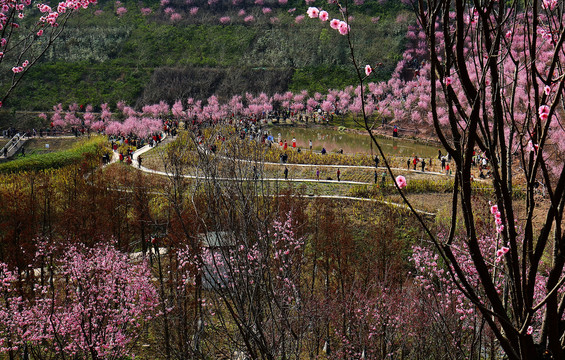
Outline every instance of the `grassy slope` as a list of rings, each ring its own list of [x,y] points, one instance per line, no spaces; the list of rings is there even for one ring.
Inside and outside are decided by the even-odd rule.
[[[62,38],[46,55],[44,61],[27,74],[25,80],[5,105],[20,110],[49,110],[53,104],[61,102],[68,104],[73,102],[99,104],[105,102],[114,104],[121,99],[134,105],[143,95],[155,71],[166,71],[170,68],[197,67],[206,73],[207,69],[222,69],[226,74],[244,68],[270,70],[290,69],[292,75],[288,80],[280,79],[293,91],[307,89],[312,93],[355,83],[354,70],[351,66],[345,38],[316,20],[306,19],[299,25],[294,22],[294,15],[306,13],[303,2],[291,2],[284,8],[274,8],[272,16],[278,16],[281,22],[274,26],[267,21],[268,17],[258,13],[260,8],[251,6],[247,13],[255,13],[257,20],[254,24],[245,24],[233,9],[227,8],[217,13],[199,12],[199,17],[192,17],[180,6],[184,19],[174,24],[166,20],[161,8],[156,4],[151,5],[155,13],[146,17],[140,15],[138,3],[126,2],[128,13],[120,19],[114,15],[114,3],[100,3],[103,14],[95,16],[90,9],[74,19]],[[398,12],[403,10],[392,0],[389,5],[370,4],[357,9],[369,15],[354,12],[354,40],[360,64],[383,62],[377,76],[381,79],[388,78],[401,54],[403,38],[406,31],[406,20],[399,20]],[[169,97],[188,97],[181,88],[191,85],[184,81]],[[232,25],[219,25],[218,17],[226,13],[232,15]],[[212,89],[226,87],[223,83],[210,81]],[[247,79],[243,76],[230,80],[246,85]],[[371,17],[378,15],[381,19],[377,26],[371,23]],[[297,6],[296,12],[291,16],[285,9]]]

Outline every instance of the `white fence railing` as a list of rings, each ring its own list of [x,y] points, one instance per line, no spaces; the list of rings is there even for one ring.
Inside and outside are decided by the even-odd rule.
[[[0,150],[0,156],[6,158],[13,156],[19,149],[21,146],[23,142],[22,138],[24,137],[18,133]]]

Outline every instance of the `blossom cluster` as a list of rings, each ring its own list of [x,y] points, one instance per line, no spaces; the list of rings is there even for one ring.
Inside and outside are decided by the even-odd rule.
[[[344,21],[335,18],[330,21],[330,27],[335,30],[339,31],[340,35],[347,35],[350,30],[350,26]],[[324,22],[328,20],[329,16],[328,12],[324,10],[320,10],[315,7],[309,7],[307,11],[307,15],[311,18],[318,18]]]
[[[490,211],[493,216],[494,216],[496,227],[496,232],[500,234],[504,231],[504,226],[503,222],[501,218],[501,214],[498,208],[498,205],[495,204],[491,206]]]

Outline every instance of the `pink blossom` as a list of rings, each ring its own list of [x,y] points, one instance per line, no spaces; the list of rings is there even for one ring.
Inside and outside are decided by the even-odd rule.
[[[540,119],[544,121],[548,119],[550,110],[550,107],[547,105],[541,105],[538,110]]]
[[[147,15],[151,14],[152,13],[152,9],[148,8],[141,8],[140,10],[141,14],[146,16]]]
[[[190,12],[190,15],[196,15],[198,12],[199,8],[197,7],[192,7],[189,12]]]
[[[509,249],[510,248],[502,246],[504,247],[501,247],[501,248],[497,250],[496,255],[497,257],[501,257],[506,254],[509,250]]]
[[[527,330],[526,334],[529,335],[531,335],[533,332],[533,327],[531,326],[530,325],[527,329]]]
[[[446,86],[450,86],[452,83],[452,78],[449,76],[445,78],[445,82],[444,80]]]
[[[402,189],[407,186],[407,182],[405,177],[401,175],[400,175],[396,177],[396,183],[399,188]]]
[[[238,16],[242,16],[246,15],[246,11],[243,9],[241,9],[240,11],[239,9]]]
[[[350,26],[344,21],[340,21],[338,29],[340,34],[342,35],[346,35],[348,34],[350,30]]]
[[[270,20],[271,24],[275,24],[279,23],[279,18],[277,17],[271,17]]]
[[[320,11],[319,15],[319,19],[324,22],[328,20],[329,16],[328,12],[324,10],[323,10],[321,11]]]
[[[264,7],[262,10],[263,14],[265,14],[266,15],[271,13],[272,11],[272,9],[268,7]]]
[[[366,76],[369,76],[372,72],[373,70],[371,66],[370,65],[366,65],[365,68],[365,72]]]
[[[120,17],[124,15],[128,11],[127,8],[123,7],[120,7],[116,9],[116,14]]]
[[[175,12],[171,14],[170,19],[173,22],[179,21],[181,18],[182,20],[182,18],[181,14]]]
[[[319,16],[319,12],[318,8],[314,7],[309,7],[307,11],[307,13],[310,18],[317,18]]]
[[[249,22],[253,22],[255,19],[253,15],[249,15],[244,18],[244,22],[249,23]]]
[[[333,29],[338,30],[340,25],[340,22],[342,22],[338,19],[332,19],[330,22],[330,27]]]
[[[296,11],[296,8],[292,8],[288,10],[288,13],[292,13]]]
[[[37,6],[41,13],[48,13],[52,11],[52,8],[49,6],[45,4],[38,4]],[[2,12],[7,12],[9,8],[5,5],[3,5],[2,8]]]
[[[296,24],[297,22],[297,24],[302,22],[304,20],[305,16],[303,15],[298,15],[297,17],[296,15],[295,22]]]
[[[225,24],[229,23],[231,19],[229,16],[225,16],[220,18],[220,23]]]
[[[22,67],[24,67],[24,68],[28,66],[29,64],[29,62],[30,61],[26,60],[22,63]]]
[[[546,9],[553,10],[555,9],[558,3],[558,0],[543,0],[542,7],[542,8]]]
[[[278,0],[279,4],[282,5],[286,5],[288,2],[288,0]]]
[[[549,96],[551,92],[551,90],[550,86],[546,85],[544,88],[544,91],[545,95]]]
[[[44,29],[40,29],[37,33],[37,36],[42,36],[44,31],[42,30]]]
[[[509,39],[512,37],[512,30],[511,32],[510,30],[506,32],[505,36],[508,40]]]

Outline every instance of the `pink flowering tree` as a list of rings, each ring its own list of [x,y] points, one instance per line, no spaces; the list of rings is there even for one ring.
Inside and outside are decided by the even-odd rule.
[[[431,121],[441,142],[454,160],[456,170],[452,213],[461,212],[465,228],[467,261],[461,261],[452,245],[456,236],[455,215],[447,236],[439,237],[429,231],[429,235],[459,290],[478,310],[509,359],[536,359],[538,346],[556,358],[564,357],[564,348],[559,339],[564,335],[558,321],[563,318],[564,298],[560,295],[565,259],[558,249],[562,246],[561,232],[563,209],[552,207],[543,214],[544,224],[535,224],[536,189],[541,181],[547,189],[550,204],[558,204],[564,197],[565,169],[549,160],[551,139],[561,137],[555,128],[559,122],[561,95],[564,84],[561,69],[564,34],[557,1],[534,2],[522,9],[511,6],[504,1],[488,6],[458,2],[442,1],[417,4],[418,19],[424,30],[428,45],[430,69],[429,74]],[[476,192],[471,183],[472,157],[475,150],[484,151],[490,162],[494,194],[492,211],[496,227],[498,251],[504,268],[507,297],[501,292],[490,270],[489,258],[481,247],[482,229],[478,226],[477,205],[472,199]],[[519,211],[514,195],[514,183],[517,179],[523,186],[525,211]],[[543,297],[539,300],[535,294],[540,287],[544,288]],[[547,280],[540,283],[541,270],[547,271]],[[472,277],[466,270],[467,266],[473,269]],[[534,323],[536,318],[544,319],[539,323]]]
[[[419,26],[410,37],[420,50],[405,54],[395,77],[383,88],[377,84],[369,90],[386,115],[396,119],[415,114],[415,120],[430,125],[453,160],[455,171],[451,220],[444,235],[437,235],[421,216],[415,213],[444,266],[444,276],[450,277],[453,286],[480,317],[508,359],[537,359],[543,353],[554,358],[564,358],[565,350],[561,340],[565,331],[560,324],[564,317],[565,301],[561,290],[565,281],[562,227],[563,207],[559,206],[565,199],[565,170],[563,166],[562,97],[565,77],[563,73],[565,30],[560,2],[553,0],[534,1],[518,6],[516,2],[500,1],[485,2],[440,0],[407,1],[413,5]],[[486,220],[479,215],[484,204],[475,200],[479,194],[472,183],[474,152],[481,152],[488,158],[491,175],[489,182],[493,189],[492,223],[495,227],[495,236],[490,236],[490,244],[483,245],[487,230],[482,225]],[[360,86],[361,111],[365,126],[383,157],[381,148],[371,132],[373,125],[367,117],[364,83],[371,77],[373,64],[363,65],[356,62],[355,52],[349,40],[351,58],[357,71]],[[355,28],[349,27],[347,9],[341,7],[340,19],[331,20],[329,26],[349,38]],[[551,205],[544,211],[537,210],[540,201]],[[464,246],[456,247],[456,238],[464,236]],[[319,10],[309,9],[309,17],[319,17]],[[537,196],[541,187],[545,190],[546,201]],[[399,192],[411,209],[410,204],[396,183]],[[518,200],[515,192],[521,192],[525,200]],[[409,66],[414,67],[412,77],[406,70]],[[502,272],[504,276],[502,283],[498,277]],[[544,220],[537,223],[536,216]]]
[[[5,264],[0,264],[0,291],[2,295],[0,310],[0,352],[8,353],[11,359],[17,354],[51,355],[56,358],[77,357],[88,359],[118,359],[131,354],[132,347],[142,333],[143,325],[154,317],[158,303],[156,289],[151,282],[150,270],[146,263],[135,263],[125,254],[108,245],[100,245],[90,249],[74,246],[68,247],[61,256],[56,256],[50,247],[40,244],[36,258],[41,267],[38,278],[10,271]],[[30,299],[27,292],[31,290],[33,295]]]
[[[254,358],[265,358],[292,357],[300,355],[300,343],[307,331],[303,321],[303,307],[301,278],[304,246],[303,240],[296,237],[293,228],[291,215],[283,222],[275,221],[273,227],[257,236],[237,235],[231,232],[215,232],[206,234],[201,240],[199,248],[188,246],[179,253],[180,270],[184,275],[186,286],[200,286],[207,291],[202,291],[199,300],[202,308],[201,319],[202,327],[198,334],[203,338],[205,333],[225,334],[231,341],[229,346]]]

